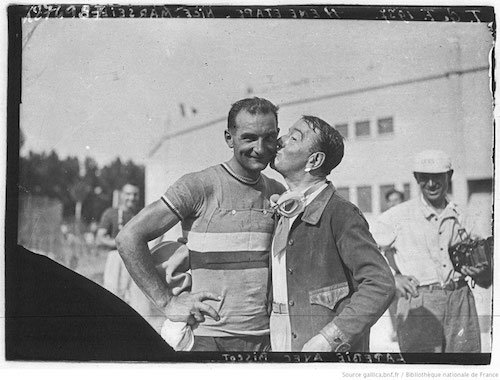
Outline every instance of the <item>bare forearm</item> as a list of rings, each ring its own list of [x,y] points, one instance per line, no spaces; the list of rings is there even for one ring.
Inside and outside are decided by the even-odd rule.
[[[220,296],[209,292],[199,292],[195,293],[185,292],[175,296],[171,295],[166,282],[160,276],[157,272],[150,252],[147,243],[159,237],[181,220],[163,201],[159,200],[147,206],[142,210],[127,223],[116,238],[117,247],[127,269],[135,282],[142,290],[163,312],[169,320],[185,322],[191,325],[204,321],[206,315],[218,321],[219,316],[214,308],[202,301],[208,300],[221,301]]]
[[[116,240],[118,250],[131,276],[136,283],[157,306],[162,309],[167,305],[171,297],[166,284],[157,273],[146,241],[135,236],[125,229],[118,235]]]

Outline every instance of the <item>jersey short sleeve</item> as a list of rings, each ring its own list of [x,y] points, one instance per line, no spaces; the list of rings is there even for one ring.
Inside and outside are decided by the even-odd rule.
[[[198,216],[203,208],[205,203],[206,195],[210,188],[210,184],[203,180],[201,173],[191,173],[186,175],[185,175],[178,180],[169,188],[167,190],[161,198],[176,215],[182,220]]]

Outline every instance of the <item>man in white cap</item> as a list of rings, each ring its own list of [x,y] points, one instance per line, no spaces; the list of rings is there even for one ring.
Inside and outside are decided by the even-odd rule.
[[[414,176],[422,193],[416,198],[396,206],[383,213],[372,228],[372,234],[381,248],[389,252],[394,252],[394,256],[388,258],[395,274],[396,286],[399,296],[397,312],[398,320],[398,341],[402,352],[480,352],[480,332],[474,297],[466,280],[468,276],[481,285],[490,272],[489,267],[482,264],[475,267],[463,267],[460,272],[455,271],[448,253],[449,247],[461,241],[463,234],[474,235],[474,230],[458,207],[448,199],[447,193],[453,172],[450,158],[444,152],[436,150],[427,150],[416,155],[414,165]]]

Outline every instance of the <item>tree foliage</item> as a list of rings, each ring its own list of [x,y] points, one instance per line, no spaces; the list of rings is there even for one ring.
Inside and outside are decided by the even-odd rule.
[[[144,195],[144,167],[136,164],[130,160],[124,163],[118,158],[101,168],[93,158],[88,157],[81,163],[77,157],[68,157],[61,159],[55,151],[39,153],[30,151],[26,156],[20,157],[19,176],[19,194],[29,194],[43,196],[60,200],[63,205],[63,217],[68,218],[74,217],[76,202],[82,202],[82,217],[84,222],[98,221],[104,209],[112,205],[113,191],[121,188],[125,183],[130,182],[137,184],[141,190],[141,195]]]

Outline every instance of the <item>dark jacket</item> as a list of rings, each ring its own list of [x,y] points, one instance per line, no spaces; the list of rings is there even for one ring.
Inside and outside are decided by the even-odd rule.
[[[370,233],[368,224],[358,208],[335,193],[335,188],[330,184],[306,208],[303,214],[299,215],[291,227],[286,250],[287,260],[287,279],[292,351],[300,351],[305,343],[314,336],[320,333],[329,341],[334,350],[368,352],[369,329],[375,323],[388,307],[395,293],[394,278]]]

